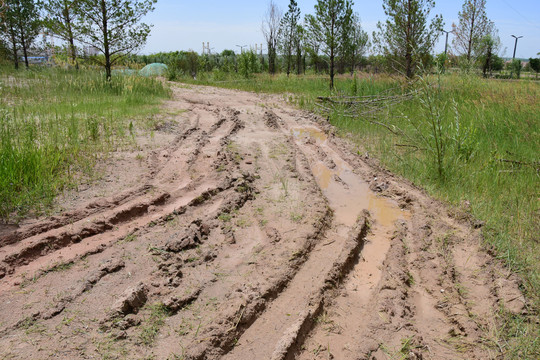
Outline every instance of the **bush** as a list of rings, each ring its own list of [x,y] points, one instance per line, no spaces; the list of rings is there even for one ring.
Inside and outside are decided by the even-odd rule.
[[[242,53],[238,58],[238,69],[241,75],[246,78],[250,78],[253,74],[260,72],[260,63],[257,56],[254,52],[250,50]]]
[[[516,74],[516,78],[519,79],[521,74],[522,66],[521,60],[516,59],[514,60],[513,60],[510,66],[511,67],[511,71]]]

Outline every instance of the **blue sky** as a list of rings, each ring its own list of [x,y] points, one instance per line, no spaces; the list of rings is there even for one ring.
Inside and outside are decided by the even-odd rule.
[[[261,30],[261,22],[268,5],[268,0],[242,0],[236,1],[214,0],[180,1],[176,0],[158,0],[155,11],[147,16],[144,21],[154,25],[150,38],[141,53],[153,53],[161,51],[192,50],[202,53],[202,42],[209,42],[213,52],[220,52],[224,49],[240,50],[236,45],[244,45],[253,46],[264,42]],[[536,57],[540,49],[540,0],[487,0],[487,15],[496,24],[503,45],[501,55],[511,57],[514,46],[514,39],[511,35],[524,36],[518,43],[516,56],[523,58]],[[376,28],[376,23],[385,19],[381,0],[355,0],[354,10],[360,14],[364,28],[370,35]],[[432,13],[438,13],[443,15],[447,30],[451,30],[451,24],[458,21],[458,14],[462,6],[463,0],[436,0],[436,6]],[[297,0],[303,16],[313,11],[316,0]],[[287,8],[289,0],[273,0],[284,12]],[[435,52],[444,51],[444,37],[441,36]]]

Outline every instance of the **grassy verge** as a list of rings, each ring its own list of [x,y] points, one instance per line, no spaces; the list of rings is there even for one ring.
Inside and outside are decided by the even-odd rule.
[[[539,327],[536,322],[540,301],[540,218],[539,213],[540,181],[540,83],[531,81],[499,81],[453,75],[425,79],[412,99],[384,108],[375,116],[375,120],[397,130],[398,135],[363,118],[351,118],[338,111],[331,113],[329,119],[343,135],[355,140],[361,152],[368,151],[379,159],[384,166],[424,188],[434,196],[467,211],[485,222],[483,229],[486,245],[494,248],[498,256],[514,271],[520,273],[525,281],[523,289],[534,305],[530,317],[511,315],[502,308],[500,315],[501,330],[499,345],[507,358],[531,359],[540,357]],[[291,77],[262,75],[249,80],[215,78],[211,73],[188,82],[260,92],[282,93],[285,99],[301,107],[314,110],[316,97],[330,95],[327,78],[316,76]],[[366,76],[356,81],[349,77],[338,78],[336,82],[337,92],[346,95],[366,96],[388,92],[399,95],[407,91],[401,80],[382,76]],[[437,149],[441,150],[441,157],[436,157]],[[439,141],[436,147],[435,136]]]
[[[0,68],[0,218],[4,221],[14,221],[30,212],[39,213],[48,208],[57,193],[70,184],[81,174],[90,172],[95,161],[105,156],[109,152],[128,143],[136,125],[150,114],[156,112],[159,101],[169,95],[169,90],[158,80],[137,77],[115,76],[110,84],[105,81],[103,74],[88,70],[78,72],[55,69],[37,69],[16,72],[6,68]]]

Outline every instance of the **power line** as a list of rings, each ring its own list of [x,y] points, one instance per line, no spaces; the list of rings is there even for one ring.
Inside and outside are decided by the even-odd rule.
[[[523,15],[516,9],[505,0],[500,0],[503,2],[509,7],[517,14],[521,17],[532,26],[536,27],[536,28],[540,29],[540,26],[537,24],[532,23],[530,20]]]

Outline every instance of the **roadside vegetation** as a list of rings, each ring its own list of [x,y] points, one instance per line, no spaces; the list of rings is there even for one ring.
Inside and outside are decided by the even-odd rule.
[[[149,78],[129,76],[116,76],[108,82],[101,72],[90,70],[81,71],[37,68],[30,71],[14,71],[5,67],[0,70],[0,217],[5,221],[16,221],[30,212],[38,214],[48,209],[55,196],[67,186],[75,184],[81,176],[88,178],[96,161],[104,159],[110,152],[130,144],[137,128],[145,126],[145,118],[158,111],[160,100],[168,96],[169,90],[161,81]]]

